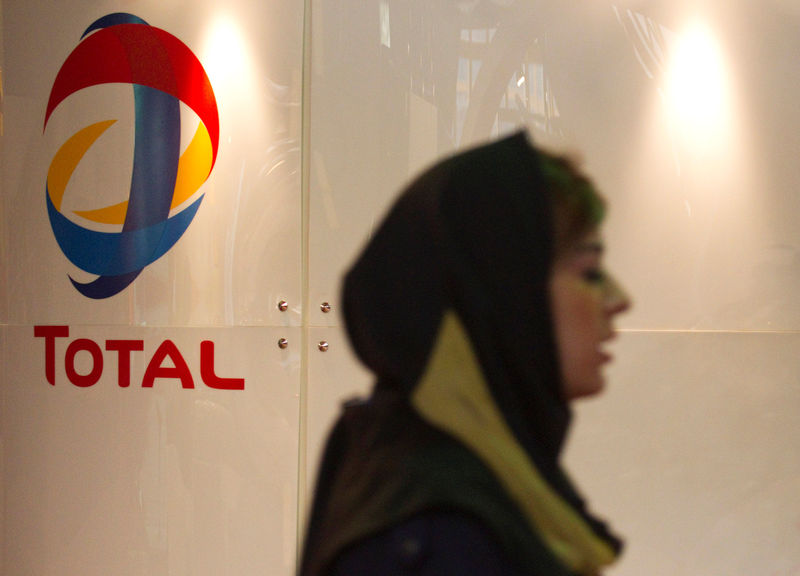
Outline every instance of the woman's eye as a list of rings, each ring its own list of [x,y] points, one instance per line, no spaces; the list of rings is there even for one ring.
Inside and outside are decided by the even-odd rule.
[[[603,271],[599,269],[589,269],[583,272],[583,277],[587,282],[594,283],[602,283],[605,279],[605,275]]]

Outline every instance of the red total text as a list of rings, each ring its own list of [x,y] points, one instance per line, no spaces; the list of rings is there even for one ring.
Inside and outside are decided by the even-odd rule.
[[[104,351],[117,354],[117,382],[119,387],[126,388],[131,385],[131,362],[133,354],[144,351],[144,341],[135,339],[106,339],[103,346],[89,338],[79,338],[68,342],[63,358],[64,368],[67,378],[73,385],[84,388],[93,386],[100,380],[104,371]],[[183,389],[195,389],[194,379],[184,356],[172,340],[167,339],[160,344],[148,362],[141,381],[141,388],[152,388],[157,378],[178,379]],[[209,388],[221,390],[244,390],[245,382],[243,378],[220,377],[216,374],[214,361],[215,345],[213,341],[205,340],[200,343],[200,374],[202,382]],[[51,385],[56,385],[56,339],[69,337],[69,326],[34,326],[34,337],[44,339],[45,347],[45,377]],[[76,366],[76,357],[81,353],[89,355],[91,368],[80,373]]]

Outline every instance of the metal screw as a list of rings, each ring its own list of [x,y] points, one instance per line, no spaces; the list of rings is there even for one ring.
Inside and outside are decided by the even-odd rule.
[[[278,347],[281,349],[286,349],[288,346],[288,340],[285,338],[280,338],[278,341]]]
[[[321,311],[324,313],[329,313],[331,310],[331,305],[327,302],[323,302],[320,306]]]
[[[288,302],[284,300],[280,300],[277,305],[278,309],[283,312],[287,310],[288,308]]]
[[[329,345],[327,341],[320,341],[318,345],[318,349],[323,352],[324,352],[328,351]]]

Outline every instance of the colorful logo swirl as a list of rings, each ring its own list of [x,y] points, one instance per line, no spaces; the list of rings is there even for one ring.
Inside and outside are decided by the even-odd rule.
[[[99,277],[85,284],[69,278],[82,295],[97,299],[113,296],[127,287],[144,268],[166,253],[185,232],[197,212],[203,195],[183,207],[208,178],[216,161],[219,139],[219,119],[216,100],[206,72],[195,55],[177,38],[131,14],[115,13],[99,18],[84,32],[78,45],[67,58],[57,75],[50,94],[44,122],[45,129],[54,109],[69,96],[85,88],[102,84],[123,83],[132,85],[135,105],[135,131],[132,176],[128,200],[113,205],[72,213],[91,222],[121,226],[121,232],[107,232],[88,229],[67,217],[60,209],[68,182],[83,157],[96,141],[116,120],[103,121],[85,127],[66,140],[53,157],[47,174],[46,195],[50,222],[56,239],[63,253],[77,268]],[[181,155],[181,102],[195,112],[200,120],[196,133]]]

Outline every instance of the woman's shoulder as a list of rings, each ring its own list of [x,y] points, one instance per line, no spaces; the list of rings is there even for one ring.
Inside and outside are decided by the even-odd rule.
[[[368,538],[345,550],[336,563],[332,575],[337,576],[372,576],[392,574],[411,574],[419,576],[461,576],[465,575],[486,576],[522,576],[522,572],[511,563],[490,532],[479,521],[464,513],[444,511],[422,513]]]

